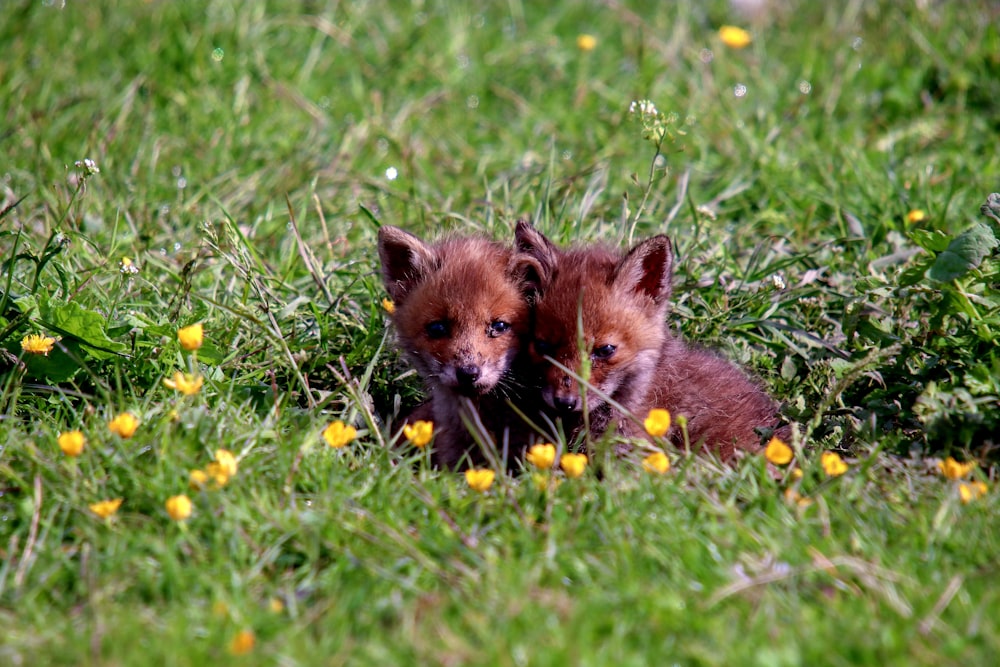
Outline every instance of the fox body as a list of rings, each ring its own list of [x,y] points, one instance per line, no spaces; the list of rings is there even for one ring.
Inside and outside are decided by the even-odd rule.
[[[499,437],[511,415],[506,402],[517,388],[512,370],[530,327],[530,316],[521,269],[509,247],[478,237],[450,238],[430,244],[396,227],[384,226],[379,230],[378,245],[384,284],[395,305],[392,317],[400,347],[426,383],[429,399],[410,416],[409,421],[423,419],[435,422],[434,460],[439,466],[456,467],[467,454],[474,460],[482,458],[464,420],[481,421],[489,434]]]
[[[768,395],[738,367],[715,353],[691,347],[670,333],[666,320],[672,288],[673,253],[669,238],[661,235],[641,242],[624,254],[604,248],[560,249],[527,223],[518,223],[515,247],[526,266],[534,294],[534,323],[529,352],[544,404],[571,429],[580,429],[585,399],[593,436],[613,428],[630,437],[644,433],[628,415],[640,418],[656,406],[686,417],[691,444],[702,442],[728,459],[736,448],[755,451],[761,445],[755,427],[774,428],[778,422],[776,407]],[[683,434],[675,423],[667,437],[681,446]],[[588,364],[590,390],[572,375],[582,375],[584,362]],[[625,411],[614,407],[605,395]]]

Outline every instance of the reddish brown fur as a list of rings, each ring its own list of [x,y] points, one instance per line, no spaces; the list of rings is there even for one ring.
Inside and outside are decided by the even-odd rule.
[[[573,429],[582,426],[580,384],[573,376],[544,359],[547,355],[580,375],[584,355],[590,357],[591,369],[589,383],[619,404],[627,413],[641,418],[653,407],[667,408],[673,415],[686,415],[691,444],[704,443],[728,459],[736,449],[757,450],[761,443],[754,427],[775,428],[778,424],[776,407],[768,395],[735,365],[715,354],[689,347],[669,333],[665,320],[671,288],[672,252],[668,238],[659,236],[639,244],[625,255],[603,248],[559,250],[528,224],[518,224],[517,247],[531,270],[536,291],[534,332],[529,354],[542,381],[541,393],[543,401]],[[586,392],[593,436],[615,427],[626,436],[643,435],[643,430],[594,391]],[[668,437],[680,447],[684,438],[675,422]],[[582,351],[579,344],[578,322],[582,322]],[[602,354],[602,347],[615,346],[612,354]]]
[[[452,238],[429,244],[400,229],[386,225],[379,230],[379,249],[385,286],[396,306],[392,318],[396,327],[399,344],[426,383],[430,400],[412,414],[408,420],[429,419],[435,423],[434,458],[437,464],[454,468],[466,454],[477,459],[475,444],[462,419],[481,419],[492,436],[500,436],[508,416],[507,397],[515,389],[510,371],[529,326],[529,309],[524,294],[522,277],[509,248],[482,238]],[[501,331],[498,323],[509,327]]]

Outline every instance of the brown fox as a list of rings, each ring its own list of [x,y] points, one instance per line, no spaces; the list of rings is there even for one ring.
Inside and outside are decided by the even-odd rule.
[[[667,408],[674,416],[685,415],[691,445],[704,444],[726,460],[737,450],[757,451],[762,443],[754,428],[777,429],[779,421],[776,405],[769,396],[736,365],[714,353],[692,347],[670,334],[666,320],[672,288],[673,253],[669,237],[659,235],[637,244],[625,254],[605,248],[559,249],[528,223],[518,223],[514,245],[529,271],[529,281],[534,292],[534,327],[528,353],[541,383],[541,398],[550,410],[562,417],[567,430],[581,428],[584,398],[578,380],[548,359],[552,359],[579,375],[585,356],[590,364],[589,384],[598,391],[585,391],[592,436],[614,429],[629,437],[645,433],[627,414],[641,419],[653,408]],[[668,437],[676,446],[683,446],[683,436],[675,420]],[[605,394],[626,412],[622,413],[601,396]]]
[[[523,272],[510,247],[479,237],[449,238],[430,244],[395,226],[382,226],[377,236],[384,284],[395,305],[392,317],[400,346],[426,384],[430,399],[414,411],[407,421],[433,420],[435,435],[432,458],[438,466],[457,467],[466,457],[475,463],[484,460],[463,420],[480,420],[488,433],[501,443],[504,429],[513,420],[507,402],[518,391],[517,374],[512,369],[531,326]]]

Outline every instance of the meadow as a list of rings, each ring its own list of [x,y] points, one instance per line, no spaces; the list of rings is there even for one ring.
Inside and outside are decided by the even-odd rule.
[[[1000,652],[1000,540],[995,448],[1000,427],[1000,263],[1000,150],[1000,12],[992,2],[636,2],[617,0],[473,3],[303,0],[110,3],[9,0],[0,19],[0,525],[0,665],[402,664],[439,665],[989,665]],[[421,384],[394,346],[374,242],[379,225],[390,223],[431,239],[451,231],[510,240],[517,219],[526,217],[557,243],[601,241],[621,245],[666,232],[677,250],[672,326],[687,339],[722,351],[758,375],[798,428],[786,462],[750,455],[732,466],[663,446],[670,470],[653,470],[640,454],[618,459],[599,441],[582,471],[532,465],[474,488],[462,473],[436,470],[400,429],[400,415],[421,401]]]

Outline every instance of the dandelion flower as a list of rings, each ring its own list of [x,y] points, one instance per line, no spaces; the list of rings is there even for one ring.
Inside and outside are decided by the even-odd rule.
[[[669,459],[665,453],[661,451],[657,451],[648,455],[642,462],[643,468],[650,473],[664,474],[669,471],[671,465]]]
[[[976,466],[975,462],[960,463],[950,456],[944,460],[938,462],[937,466],[939,470],[947,479],[954,480],[961,479],[968,476]]]
[[[185,495],[176,495],[167,499],[165,503],[165,507],[170,518],[176,521],[183,521],[190,517],[193,508],[191,500]]]
[[[78,457],[82,452],[86,442],[85,436],[78,430],[64,432],[59,434],[57,441],[60,448],[65,455],[71,457]]]
[[[907,221],[912,224],[918,223],[926,220],[927,216],[924,210],[920,209],[913,209],[908,212],[906,216]]]
[[[239,656],[248,654],[254,649],[256,642],[256,638],[254,634],[251,630],[242,630],[234,636],[229,645],[229,651],[231,655]]]
[[[194,351],[200,348],[203,342],[203,324],[197,323],[179,329],[177,333],[178,339],[182,348],[187,351]]]
[[[234,454],[228,450],[224,449],[218,449],[215,453],[215,460],[221,471],[225,473],[227,476],[232,477],[237,474],[238,467],[238,463]]]
[[[552,444],[544,443],[546,444],[536,444],[531,447],[527,453],[526,458],[529,463],[540,469],[546,470],[551,468],[554,464],[556,452],[556,447]]]
[[[578,478],[582,476],[587,465],[588,461],[586,455],[581,453],[567,453],[562,456],[560,462],[560,466],[567,476],[571,478]]]
[[[112,516],[116,513],[124,499],[118,498],[116,499],[112,499],[100,501],[89,505],[89,509],[95,514],[101,518],[106,519]]]
[[[669,431],[671,424],[671,415],[666,409],[658,408],[654,408],[649,411],[648,415],[644,421],[644,426],[647,433],[653,437],[662,437]]]
[[[750,44],[752,40],[750,33],[740,27],[725,25],[720,28],[718,33],[721,40],[725,45],[731,48],[738,49],[744,48]]]
[[[587,52],[594,50],[597,44],[597,40],[596,37],[590,34],[579,34],[576,40],[577,47],[580,51]]]
[[[782,440],[776,437],[772,437],[765,449],[765,457],[772,464],[781,466],[786,465],[792,460],[794,453],[792,449]]]
[[[826,451],[821,456],[821,464],[826,474],[831,477],[836,477],[844,474],[848,469],[848,465],[836,452]]]
[[[392,300],[387,298],[382,298],[382,306],[387,313],[391,315],[395,313],[395,305]]]
[[[172,379],[164,379],[163,384],[167,387],[175,390],[186,396],[191,396],[197,394],[203,386],[203,377],[200,375],[194,375],[178,371],[174,373]]]
[[[983,482],[979,481],[973,481],[968,483],[964,482],[960,483],[958,489],[961,502],[966,504],[981,497],[987,493],[988,489],[987,485]]]
[[[21,345],[23,351],[30,354],[38,354],[46,356],[51,352],[54,347],[56,340],[55,338],[38,334],[30,334],[22,338]]]
[[[118,415],[108,423],[109,430],[113,433],[125,439],[132,437],[139,425],[138,419],[130,413],[126,412]]]
[[[345,425],[344,422],[338,420],[328,425],[322,433],[322,437],[331,448],[341,448],[345,446],[355,439],[357,434],[356,428],[350,425]]]
[[[465,471],[465,477],[469,487],[478,492],[482,493],[488,490],[491,486],[495,478],[495,471],[488,469],[470,469]]]
[[[411,424],[404,425],[403,432],[404,436],[416,447],[421,448],[425,446],[431,441],[433,434],[433,423],[429,421],[419,420]]]

